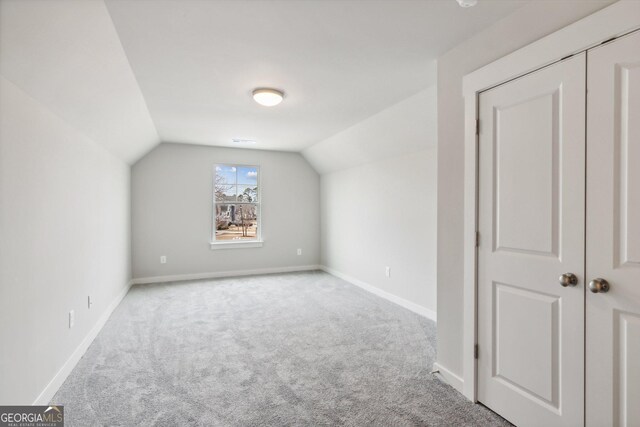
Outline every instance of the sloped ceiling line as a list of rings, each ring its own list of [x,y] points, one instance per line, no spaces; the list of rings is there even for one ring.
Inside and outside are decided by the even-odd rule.
[[[160,142],[159,136],[110,16],[102,0],[1,0],[0,5],[0,74],[76,129],[104,147],[117,157],[130,164],[134,162]]]
[[[306,149],[306,156],[323,171],[320,149],[352,131],[353,126],[387,110],[435,84],[435,75],[429,71],[436,57],[475,33],[522,6],[527,0],[485,1],[470,9],[461,9],[455,1],[372,0],[304,1],[273,0],[268,2],[237,0],[1,0],[0,5],[0,73],[55,114],[129,164],[134,163],[162,141],[234,147],[233,138],[258,140],[257,144],[245,148],[301,152]],[[253,87],[282,87],[286,92],[285,102],[272,109],[255,105],[250,95]],[[370,159],[389,150],[382,142],[352,150],[351,155]],[[405,133],[393,147],[404,144],[413,149],[412,136]]]

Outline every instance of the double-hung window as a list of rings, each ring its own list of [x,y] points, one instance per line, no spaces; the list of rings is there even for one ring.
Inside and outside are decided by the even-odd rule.
[[[232,247],[261,246],[260,209],[259,166],[254,166],[223,164],[217,164],[215,168],[214,187],[214,214],[213,223],[212,250],[224,247]]]

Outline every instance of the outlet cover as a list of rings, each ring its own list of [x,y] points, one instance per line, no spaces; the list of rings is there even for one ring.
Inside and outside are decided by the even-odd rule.
[[[165,256],[161,256],[160,259],[160,263],[162,264],[166,264],[167,262],[167,257]]]
[[[74,326],[75,322],[75,314],[74,310],[70,310],[72,311],[69,311],[69,328],[71,328]]]
[[[388,266],[386,266],[385,273],[386,277],[390,277],[391,273],[390,267]]]
[[[298,256],[302,255],[302,249],[300,248],[297,249],[297,254]]]

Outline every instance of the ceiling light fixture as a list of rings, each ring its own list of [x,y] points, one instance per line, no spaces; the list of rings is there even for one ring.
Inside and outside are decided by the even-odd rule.
[[[233,143],[244,144],[254,144],[258,141],[251,139],[233,138],[232,141]]]
[[[284,92],[275,89],[267,88],[257,88],[252,92],[254,100],[259,104],[265,106],[269,107],[277,105],[282,102],[284,96]]]
[[[461,7],[466,8],[474,6],[477,4],[477,0],[457,0],[458,3]]]

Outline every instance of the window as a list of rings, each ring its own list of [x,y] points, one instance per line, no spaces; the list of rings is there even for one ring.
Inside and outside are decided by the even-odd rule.
[[[260,242],[259,166],[217,164],[215,168],[214,191],[214,210],[212,248],[227,247],[240,247],[252,242],[256,243]]]

